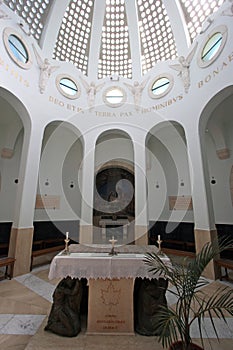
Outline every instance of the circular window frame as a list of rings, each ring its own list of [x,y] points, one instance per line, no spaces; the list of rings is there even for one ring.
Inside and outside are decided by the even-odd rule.
[[[163,97],[169,93],[173,87],[174,85],[174,80],[173,76],[167,73],[163,73],[161,74],[156,76],[151,82],[148,87],[148,91],[149,95],[152,99],[159,99]],[[169,85],[167,89],[163,92],[157,95],[153,94],[152,89],[153,85],[159,80],[163,78],[167,78],[169,81]]]
[[[69,99],[73,100],[79,98],[81,93],[81,88],[79,84],[76,79],[71,76],[67,74],[58,74],[56,78],[56,86],[59,92],[64,96]],[[70,95],[63,90],[60,85],[60,81],[63,79],[67,79],[71,81],[76,85],[77,89],[77,93],[74,95]]]
[[[126,101],[127,94],[126,93],[124,89],[120,86],[113,86],[106,88],[103,92],[103,100],[104,102],[107,106],[115,108],[118,107],[122,106]],[[122,100],[122,101],[118,103],[112,104],[107,100],[106,94],[111,91],[116,89],[122,92],[123,95]]]
[[[3,41],[7,52],[10,57],[13,61],[15,63],[21,68],[24,69],[30,69],[32,66],[32,57],[31,52],[28,45],[21,34],[12,28],[7,27],[7,28],[4,29],[3,34]],[[9,43],[9,38],[11,35],[15,36],[22,44],[24,47],[27,53],[28,57],[28,61],[25,63],[18,59],[17,58],[12,51],[12,50]]]
[[[228,30],[227,26],[223,25],[220,25],[220,26],[214,28],[208,35],[203,42],[200,47],[199,52],[197,56],[197,61],[200,68],[204,68],[209,66],[210,65],[218,58],[222,51],[226,43],[228,34]],[[207,61],[203,61],[202,57],[202,53],[209,40],[217,33],[221,33],[222,35],[222,41],[218,50],[211,59]]]

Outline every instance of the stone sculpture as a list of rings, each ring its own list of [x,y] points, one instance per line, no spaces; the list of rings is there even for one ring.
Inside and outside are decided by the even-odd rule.
[[[57,69],[60,67],[58,66],[52,66],[49,61],[48,58],[42,59],[36,49],[34,45],[33,44],[33,49],[35,54],[38,65],[40,69],[39,85],[40,93],[43,94],[45,90],[46,86],[51,74]]]
[[[222,12],[223,17],[224,16],[233,16],[233,0],[228,0],[228,3],[231,5],[226,9]]]
[[[84,87],[87,93],[88,97],[88,104],[89,110],[92,110],[94,108],[96,93],[101,90],[105,83],[102,83],[98,85],[97,85],[92,81],[89,85],[80,75],[80,80],[81,80]]]
[[[135,81],[133,85],[126,83],[124,83],[131,92],[132,93],[134,97],[134,101],[135,109],[138,111],[141,104],[141,96],[144,89],[148,81],[149,77],[140,83],[137,81]]]
[[[69,277],[66,277],[60,281],[53,294],[53,303],[45,330],[64,336],[71,337],[76,336],[81,330],[81,319],[80,310],[83,291],[83,285],[81,280]]]
[[[0,19],[10,19],[10,18],[1,8],[0,11]],[[0,0],[0,8],[2,6],[4,2],[2,1],[4,0]]]
[[[196,43],[191,51],[186,58],[184,56],[180,56],[178,60],[179,62],[179,64],[170,65],[171,68],[176,70],[179,72],[178,75],[179,76],[180,76],[183,82],[185,93],[189,93],[188,92],[190,85],[190,70],[189,70],[191,62],[193,58],[196,51],[197,47],[198,44]]]
[[[137,278],[135,282],[134,304],[135,314],[135,331],[141,335],[150,336],[155,336],[159,335],[157,330],[156,321],[156,317],[159,310],[161,306],[167,306],[167,303],[165,295],[168,285],[168,281],[162,278],[156,279],[145,279]]]

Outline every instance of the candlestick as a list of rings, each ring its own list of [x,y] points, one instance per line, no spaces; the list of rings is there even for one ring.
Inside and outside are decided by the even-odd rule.
[[[117,241],[117,240],[114,239],[114,237],[113,235],[111,240],[108,241],[112,244],[111,253],[110,251],[109,255],[117,255],[117,254],[114,250],[114,246]]]
[[[157,239],[158,247],[158,255],[162,255],[163,254],[161,248],[161,244],[162,242],[160,238],[160,235],[158,235],[158,241]]]
[[[64,254],[69,255],[70,254],[69,249],[68,242],[69,244],[70,239],[68,238],[69,236],[69,232],[66,232],[66,239],[63,241],[65,241],[65,245]]]

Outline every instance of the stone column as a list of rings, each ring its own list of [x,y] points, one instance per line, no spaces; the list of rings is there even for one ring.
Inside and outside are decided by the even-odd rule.
[[[30,271],[31,254],[33,235],[33,223],[37,186],[37,182],[39,169],[41,150],[43,135],[43,128],[38,128],[38,126],[32,125],[31,129],[24,128],[24,139],[20,164],[18,188],[16,199],[14,216],[10,239],[9,250],[8,255],[16,259],[14,267],[14,276],[24,274]]]
[[[134,149],[135,179],[135,244],[142,245],[148,245],[148,224],[147,201],[147,190],[146,167],[146,158],[145,141],[145,137],[144,133],[137,137],[134,141]]]
[[[217,237],[217,233],[215,225],[214,213],[212,199],[210,184],[210,181],[206,156],[202,151],[200,139],[200,136],[197,130],[192,129],[192,134],[186,133],[189,158],[190,177],[191,179],[192,196],[195,228],[194,232],[195,236],[196,252],[199,252],[205,243],[213,241]],[[211,279],[216,279],[219,275],[219,271],[215,267],[214,262],[211,262],[206,269],[205,276]],[[201,136],[204,143],[204,135]]]
[[[94,188],[95,183],[94,180],[95,172],[94,174],[95,164],[95,137],[90,133],[86,136],[84,135],[84,154],[82,166],[82,171],[80,180],[82,199],[81,217],[80,224],[79,242],[83,244],[93,243],[93,210]]]

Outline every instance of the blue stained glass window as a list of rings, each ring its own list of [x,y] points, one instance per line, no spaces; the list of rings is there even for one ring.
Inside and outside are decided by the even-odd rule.
[[[26,48],[22,42],[16,35],[12,34],[10,36],[9,34],[8,40],[10,48],[13,54],[16,59],[23,63],[27,63],[29,59],[28,53],[26,49]]]
[[[218,32],[211,36],[210,38],[207,42],[202,52],[202,60],[206,62],[212,59],[216,54],[219,50],[223,39],[222,33]]]

